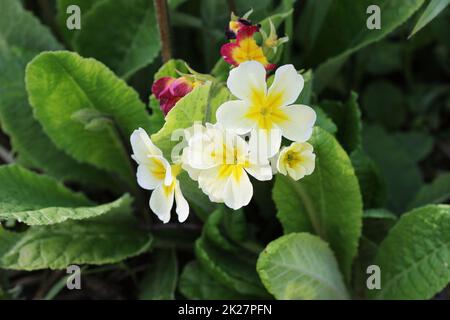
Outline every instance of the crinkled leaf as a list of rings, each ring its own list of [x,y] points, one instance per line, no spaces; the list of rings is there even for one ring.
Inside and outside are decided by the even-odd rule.
[[[47,225],[59,223],[68,220],[79,220],[101,215],[117,209],[128,208],[131,203],[131,198],[126,195],[113,202],[97,206],[83,195],[69,190],[65,186],[49,177],[37,174],[15,165],[0,167],[0,181],[2,181],[2,187],[0,190],[0,220],[5,219],[16,219],[28,225]]]
[[[141,0],[105,0],[91,8],[83,17],[83,25],[74,38],[74,46],[81,55],[89,57],[93,57],[103,62],[113,70],[121,77],[126,78],[133,74],[137,70],[151,63],[157,56],[160,49],[159,31],[158,32],[153,1]]]
[[[374,263],[379,265],[382,273],[381,279],[381,290],[373,290],[369,292],[370,296],[377,299],[429,299],[442,290],[450,281],[450,224],[450,205],[429,205],[412,211],[402,216],[398,223],[392,228],[389,234],[380,246]]]
[[[299,299],[310,300],[337,300],[348,299],[349,297],[333,253],[326,243],[318,237],[307,233],[295,233],[283,236],[271,242],[264,250],[258,259],[257,268],[258,273],[263,283],[270,293],[274,295],[276,299],[283,300]]]
[[[283,227],[285,233],[310,231],[314,232],[329,243],[336,255],[341,269],[348,281],[353,259],[356,253],[362,224],[362,201],[358,181],[348,156],[335,139],[328,132],[316,127],[310,141],[316,154],[316,165],[313,174],[297,181],[282,175],[277,175],[273,193],[275,202],[278,210],[277,215]]]
[[[149,249],[152,242],[152,236],[139,228],[137,222],[128,210],[123,212],[117,212],[81,221],[71,221],[49,226],[34,226],[24,232],[18,233],[0,229],[0,268],[20,270],[55,269],[63,269],[72,264],[90,264],[95,265],[116,263],[128,258],[142,253]]]
[[[134,185],[135,174],[130,161],[130,156],[124,144],[128,144],[128,138],[136,128],[141,127],[148,130],[150,126],[150,119],[145,110],[145,105],[140,101],[136,92],[113,74],[109,69],[96,60],[83,58],[75,53],[63,52],[48,52],[40,54],[28,65],[26,73],[26,82],[31,104],[34,109],[34,114],[54,143],[77,160],[117,174],[131,185]],[[86,130],[83,124],[72,119],[74,113],[87,108],[94,109],[104,116],[111,119],[113,124],[101,131]]]
[[[50,175],[61,179],[80,182],[86,185],[112,186],[105,173],[90,166],[79,163],[61,151],[57,149],[43,131],[39,123],[33,118],[32,110],[29,105],[24,80],[26,64],[41,51],[59,49],[60,47],[47,28],[41,25],[39,21],[30,13],[23,9],[19,1],[0,0],[0,15],[0,120],[3,131],[9,135],[13,149],[17,154],[18,161],[30,167],[37,168]]]

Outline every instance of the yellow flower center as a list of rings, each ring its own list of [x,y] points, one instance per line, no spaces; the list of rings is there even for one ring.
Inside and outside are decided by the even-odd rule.
[[[232,52],[232,56],[233,60],[239,64],[248,61],[252,60],[257,61],[266,66],[268,63],[267,59],[265,56],[261,47],[257,45],[256,41],[250,37],[240,40],[239,46],[234,48]]]
[[[152,175],[159,180],[164,180],[166,174],[166,170],[165,167],[163,163],[160,159],[155,158],[151,158],[152,165],[149,168]]]
[[[272,129],[273,125],[289,120],[288,116],[281,109],[282,93],[274,93],[267,95],[263,91],[259,90],[253,90],[250,101],[251,105],[246,115],[246,117],[256,122],[260,129],[268,130]]]

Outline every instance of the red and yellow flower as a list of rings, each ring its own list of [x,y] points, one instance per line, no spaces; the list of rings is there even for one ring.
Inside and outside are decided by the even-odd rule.
[[[184,76],[179,78],[167,77],[163,77],[155,81],[152,87],[152,92],[158,100],[160,104],[160,107],[165,116],[172,109],[179,100],[190,92],[195,87],[196,83]]]

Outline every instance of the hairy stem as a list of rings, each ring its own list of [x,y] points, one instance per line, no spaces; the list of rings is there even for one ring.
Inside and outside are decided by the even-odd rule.
[[[171,51],[170,34],[169,24],[168,17],[167,4],[166,0],[154,0],[154,5],[155,5],[157,21],[159,29],[161,45],[162,45],[162,57],[164,63],[171,59],[172,55]]]

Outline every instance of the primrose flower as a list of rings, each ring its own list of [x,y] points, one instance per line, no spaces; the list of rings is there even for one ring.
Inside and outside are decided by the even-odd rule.
[[[199,133],[194,135],[188,142],[188,146],[183,151],[183,168],[187,170],[191,178],[198,181],[199,186],[212,202],[223,202],[229,207],[236,210],[248,204],[253,196],[253,187],[247,174],[249,174],[261,181],[269,180],[273,177],[271,167],[267,159],[258,160],[244,139],[231,132],[226,131],[219,126],[207,124],[207,127]]]
[[[137,174],[137,183],[144,189],[153,190],[149,204],[151,209],[158,217],[162,222],[167,223],[170,219],[170,214],[175,198],[176,204],[176,211],[179,222],[184,222],[187,218],[189,214],[189,206],[181,191],[179,182],[176,178],[181,171],[181,164],[176,164],[170,165],[168,161],[164,158],[161,150],[154,145],[144,129],[140,128],[133,132],[130,139],[133,152],[132,158],[138,163]]]
[[[267,70],[271,70],[275,68],[275,64],[270,64],[264,54],[262,47],[258,45],[253,37],[254,33],[260,29],[252,26],[249,27],[241,27],[237,32],[236,41],[224,44],[220,49],[220,53],[223,57],[226,62],[232,65],[237,66],[244,62],[253,60],[261,63]]]
[[[177,102],[179,100],[191,91],[195,87],[196,83],[191,81],[186,77],[175,78],[171,77],[162,77],[154,82],[152,86],[152,92],[159,101],[160,103],[160,107],[165,116],[172,109]]]
[[[261,63],[254,61],[243,63],[238,67],[231,70],[227,81],[227,85],[232,94],[239,99],[226,102],[219,107],[216,114],[217,121],[226,128],[236,130],[237,134],[245,134],[251,131],[250,146],[257,146],[258,151],[270,158],[280,150],[282,136],[292,141],[305,142],[310,138],[316,118],[316,113],[310,106],[293,104],[297,99],[304,85],[303,77],[298,73],[292,65],[284,65],[277,69],[271,87],[267,90],[266,79],[266,71]]]
[[[284,175],[289,175],[292,179],[297,181],[302,178],[306,175],[310,175],[314,171],[315,167],[315,159],[316,155],[313,153],[313,149],[312,145],[306,142],[302,143],[298,142],[294,142],[288,147],[283,147],[279,155],[277,162],[277,171]]]
[[[247,13],[242,18],[238,17],[233,13],[231,14],[231,18],[227,29],[226,32],[227,39],[236,39],[237,35],[239,31],[244,30],[252,35],[253,33],[258,32],[260,28],[260,24],[253,25],[251,21],[247,18],[251,14],[252,10]]]

